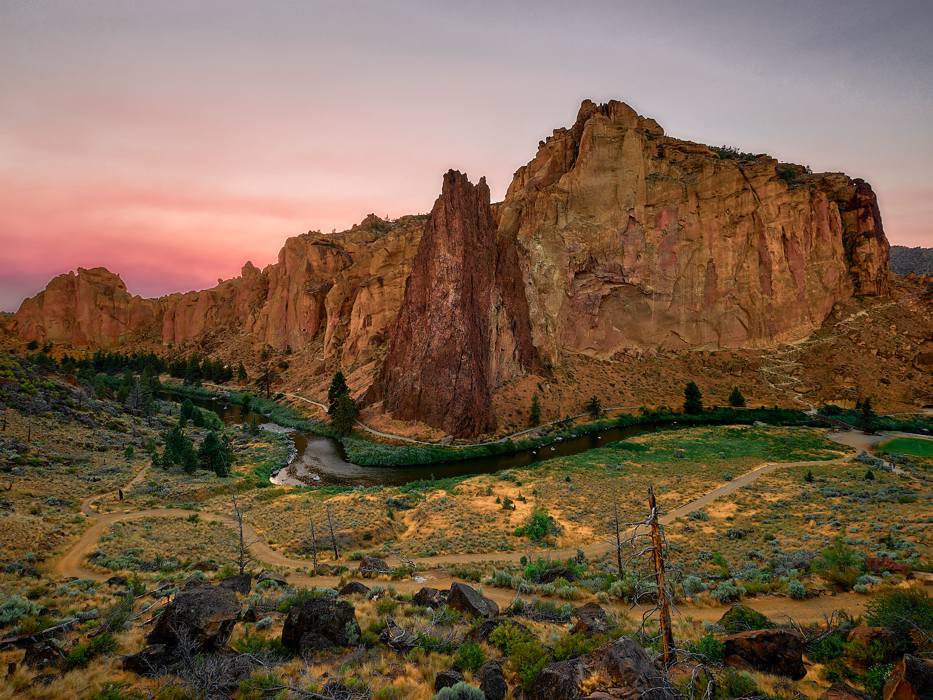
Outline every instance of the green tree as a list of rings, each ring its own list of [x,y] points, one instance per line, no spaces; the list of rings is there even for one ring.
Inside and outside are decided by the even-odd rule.
[[[240,382],[244,382],[248,381],[248,375],[244,365],[242,361],[238,363],[237,372],[237,378]]]
[[[356,403],[348,393],[344,393],[337,397],[331,416],[331,424],[337,434],[342,436],[347,435],[351,432],[358,413],[358,409]]]
[[[533,427],[539,425],[541,420],[541,411],[539,399],[536,393],[532,398],[529,417],[529,426]]]
[[[229,444],[226,439],[221,439],[215,431],[210,431],[205,437],[198,450],[198,458],[201,468],[212,471],[219,477],[229,476],[232,456]]]
[[[180,419],[183,424],[189,420],[193,420],[198,413],[197,409],[189,398],[185,398],[180,407]]]
[[[695,382],[691,381],[686,385],[684,393],[685,399],[683,409],[686,414],[698,414],[703,411],[702,396],[701,392]]]
[[[746,400],[741,392],[738,387],[733,387],[728,399],[730,406],[735,407],[746,407]]]
[[[189,358],[185,367],[184,373],[183,384],[189,384],[200,385],[202,377],[201,363],[195,355]]]
[[[331,417],[334,417],[337,406],[337,402],[340,397],[345,395],[349,395],[349,389],[342,371],[337,371],[334,375],[328,391],[328,412]]]
[[[585,408],[590,417],[594,419],[598,419],[602,413],[602,408],[601,403],[598,397],[592,396],[587,402]]]
[[[877,416],[873,408],[870,396],[861,400],[857,400],[856,405],[856,409],[859,413],[858,422],[860,428],[865,432],[874,432]]]

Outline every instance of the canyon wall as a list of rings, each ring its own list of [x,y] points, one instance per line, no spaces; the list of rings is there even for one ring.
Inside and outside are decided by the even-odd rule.
[[[119,277],[99,267],[59,276],[21,307],[8,325],[20,338],[80,348],[172,347],[174,352],[200,351],[231,359],[247,359],[269,348],[294,355],[292,365],[306,363],[302,381],[322,380],[339,366],[362,376],[358,392],[400,419],[422,421],[457,436],[488,432],[495,424],[491,396],[504,385],[528,374],[546,375],[570,353],[605,359],[622,351],[763,348],[805,337],[821,325],[834,306],[854,296],[889,294],[888,249],[876,197],[869,184],[838,173],[813,174],[803,167],[668,137],[657,123],[615,100],[601,106],[586,100],[571,127],[558,129],[540,145],[534,158],[516,172],[503,201],[491,206],[484,180],[474,186],[460,173],[449,171],[430,217],[410,216],[387,222],[371,215],[348,231],[327,235],[314,232],[287,239],[276,262],[261,271],[247,262],[240,276],[207,290],[150,299],[130,295]]]

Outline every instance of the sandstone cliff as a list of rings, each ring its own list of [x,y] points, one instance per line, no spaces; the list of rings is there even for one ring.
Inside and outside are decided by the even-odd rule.
[[[536,345],[554,360],[567,350],[605,357],[626,348],[758,347],[805,336],[820,325],[835,303],[852,295],[885,293],[887,250],[876,202],[869,186],[841,175],[814,176],[768,157],[722,158],[717,150],[665,136],[658,124],[616,101],[601,106],[585,100],[571,129],[557,129],[530,163],[518,170],[499,210],[499,235],[515,237],[520,245]]]
[[[498,245],[488,186],[483,178],[474,188],[465,175],[451,170],[444,177],[442,193],[435,203],[418,248],[406,286],[404,299],[391,338],[381,375],[373,393],[396,418],[420,420],[457,436],[470,436],[490,431],[495,425],[491,395],[495,386],[516,376],[533,365],[533,351],[527,308],[522,287],[513,283],[520,279],[514,247],[509,239]]]
[[[411,216],[388,222],[371,215],[349,231],[328,235],[313,232],[287,239],[276,263],[259,270],[247,262],[240,276],[210,289],[149,300],[130,295],[120,278],[100,268],[59,276],[40,294],[25,301],[9,325],[20,338],[81,348],[171,346],[174,352],[200,351],[249,363],[267,348],[290,354],[288,379],[317,387],[339,366],[352,373],[355,393],[384,401],[383,407],[397,417],[418,420],[460,436],[489,431],[496,422],[493,398],[523,377],[547,375],[573,357],[604,359],[628,352],[767,348],[808,336],[841,304],[853,298],[889,294],[888,250],[876,197],[868,184],[837,173],[813,174],[803,167],[668,137],[657,123],[615,100],[601,106],[586,100],[571,127],[556,129],[528,164],[518,169],[503,201],[491,207],[484,181],[473,187],[462,174],[449,172],[430,218]],[[547,381],[574,381],[558,372]]]

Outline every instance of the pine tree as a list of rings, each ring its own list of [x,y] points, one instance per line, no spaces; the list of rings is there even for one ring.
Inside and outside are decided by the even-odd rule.
[[[355,402],[348,392],[338,396],[335,402],[331,420],[331,424],[337,434],[342,436],[347,435],[351,432],[358,412],[358,409]]]
[[[746,407],[746,400],[741,392],[738,387],[733,387],[728,399],[730,406],[735,407]]]
[[[242,361],[238,363],[237,372],[237,377],[238,381],[243,382],[248,381],[248,375],[244,365]]]
[[[684,393],[685,398],[683,410],[688,414],[700,414],[703,410],[702,395],[698,387],[695,382],[691,381],[686,385]]]
[[[210,431],[205,437],[198,450],[198,458],[201,468],[214,472],[217,476],[222,477],[228,476],[232,457],[228,441],[220,439],[215,431]]]
[[[194,418],[198,411],[191,400],[190,398],[185,398],[182,403],[180,409],[180,419],[183,423]]]
[[[539,425],[541,420],[541,411],[539,399],[536,393],[532,398],[529,419],[529,426],[533,427]]]
[[[332,418],[334,417],[338,399],[345,395],[349,396],[349,389],[342,371],[338,370],[334,375],[328,391],[328,413]]]
[[[602,413],[602,408],[600,400],[596,396],[592,396],[586,404],[586,410],[593,419],[598,419]]]
[[[876,420],[876,414],[872,406],[871,399],[867,396],[865,399],[856,402],[856,408],[859,412],[859,425],[864,432],[873,432]]]

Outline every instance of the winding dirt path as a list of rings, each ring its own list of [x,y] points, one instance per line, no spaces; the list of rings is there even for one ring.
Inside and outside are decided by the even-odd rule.
[[[80,538],[51,563],[54,573],[62,577],[72,577],[103,581],[110,575],[87,567],[86,560],[108,528],[115,523],[136,521],[149,518],[187,518],[196,513],[203,521],[223,523],[232,528],[237,527],[234,518],[223,514],[175,508],[166,508],[100,513],[93,509],[93,504],[103,494],[85,499],[80,507],[92,522]],[[575,554],[578,548],[563,548],[476,554],[438,555],[419,559],[416,576],[408,580],[394,581],[391,585],[401,593],[413,593],[424,585],[445,589],[456,579],[440,566],[483,561],[516,562],[523,556],[569,557]],[[818,620],[833,610],[842,609],[857,614],[868,599],[855,593],[797,601],[783,598],[755,598],[745,601],[752,607],[776,619],[785,615],[801,622]],[[833,464],[843,464],[853,459],[851,455],[839,459],[766,463],[714,488],[697,498],[662,515],[661,522],[667,524],[694,511],[701,509],[778,469]],[[274,549],[264,541],[251,525],[244,523],[244,535],[253,558],[264,566],[287,570],[288,583],[299,586],[336,586],[341,578],[334,576],[312,576],[305,572],[313,565],[310,560],[290,557]],[[678,610],[681,617],[703,621],[719,619],[723,608],[685,605]],[[502,606],[507,606],[517,594],[512,590],[488,588],[483,592]],[[611,551],[610,543],[594,542],[581,548],[589,556],[596,556]],[[124,488],[128,489],[142,481],[147,472],[143,467]],[[615,609],[636,615],[641,609],[618,605]]]

